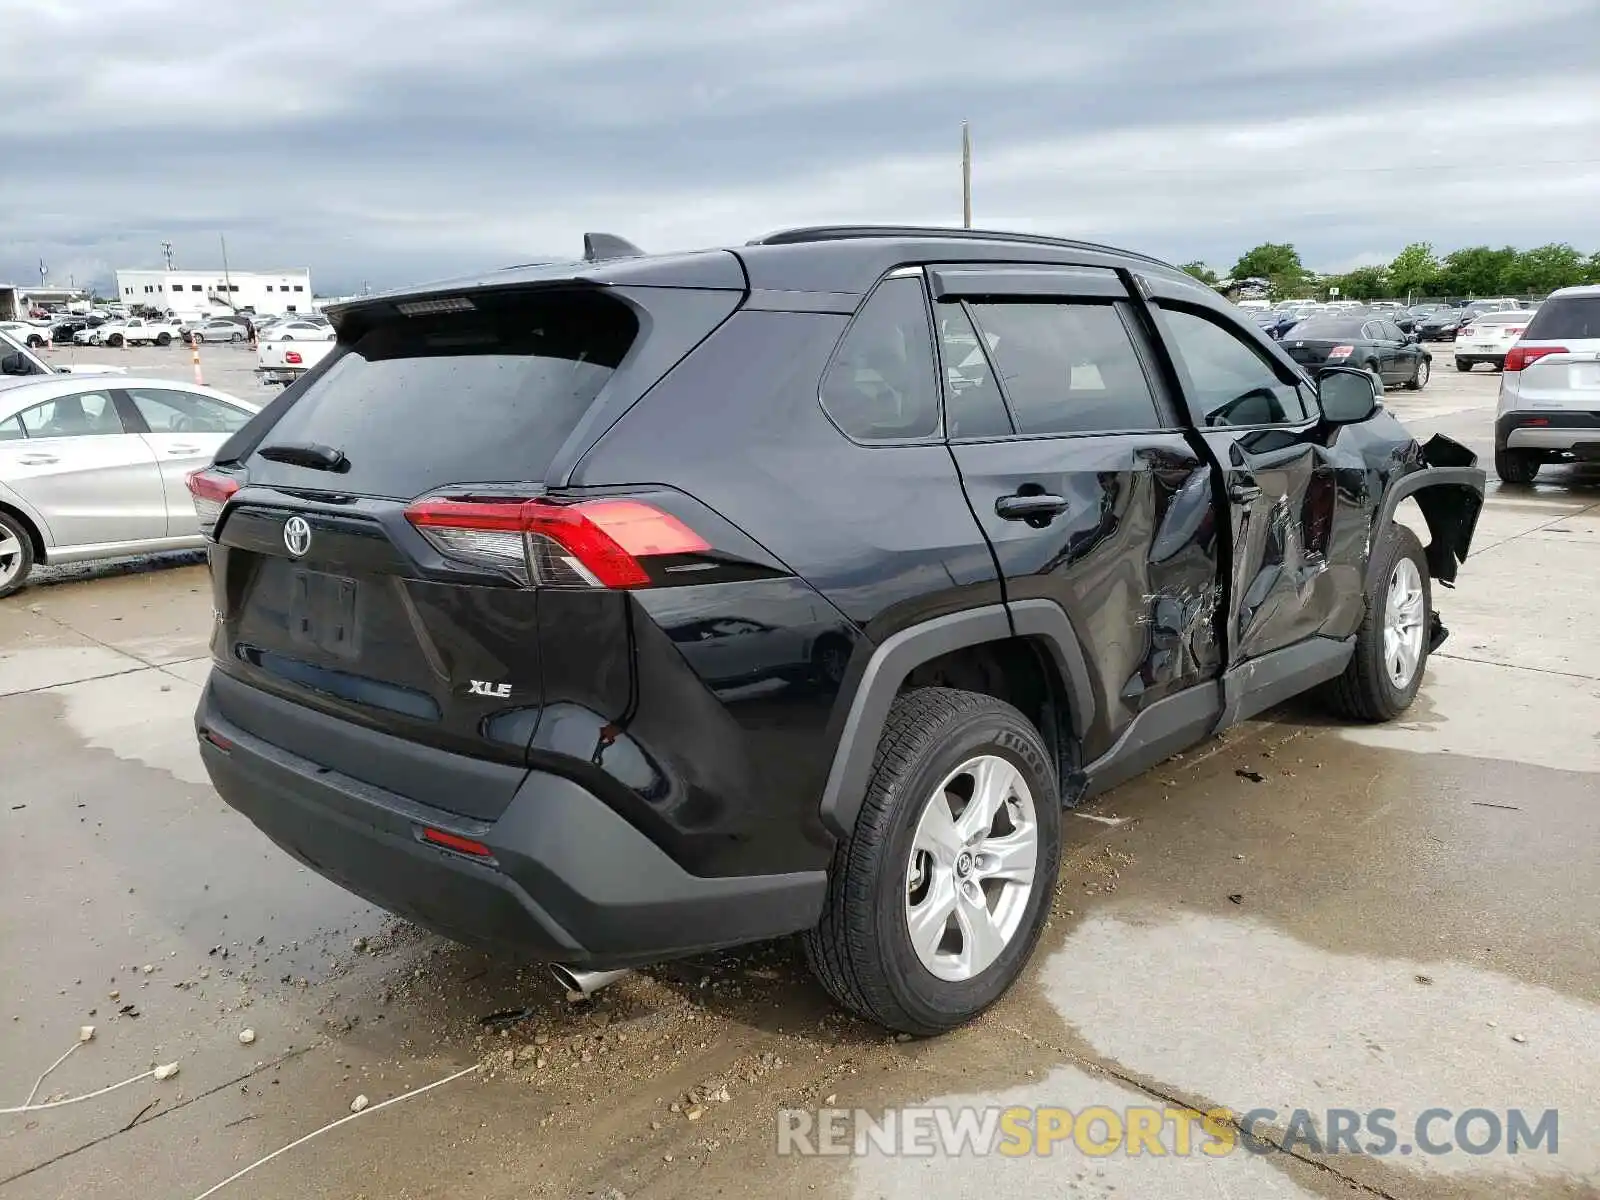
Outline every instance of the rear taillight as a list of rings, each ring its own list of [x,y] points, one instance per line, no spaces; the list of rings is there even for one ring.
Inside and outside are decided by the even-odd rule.
[[[502,571],[528,586],[630,588],[649,586],[652,580],[643,560],[664,556],[705,553],[711,546],[677,518],[639,500],[606,498],[564,505],[546,500],[511,502],[467,498],[428,498],[412,504],[405,516],[442,554]]]
[[[201,532],[208,537],[213,534],[226,502],[239,490],[240,485],[236,480],[208,469],[201,469],[190,474],[187,478],[187,485],[192,497]]]
[[[298,351],[291,350],[285,353],[285,362],[289,365],[302,365],[304,360]]]
[[[1525,327],[1507,327],[1502,331],[1506,335],[1514,335],[1519,336],[1525,332]]]
[[[1570,352],[1563,346],[1524,346],[1518,345],[1510,348],[1507,353],[1503,368],[1506,373],[1519,371],[1541,358],[1553,354],[1565,354]]]
[[[1351,345],[1336,345],[1328,352],[1327,359],[1346,358],[1354,353],[1354,347]]]
[[[1476,332],[1475,326],[1469,326],[1458,328],[1458,335],[1465,337],[1470,337],[1475,336]]]

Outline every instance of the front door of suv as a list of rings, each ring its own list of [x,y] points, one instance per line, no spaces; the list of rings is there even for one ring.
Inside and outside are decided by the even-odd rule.
[[[1078,637],[1096,707],[1080,748],[1086,764],[1110,750],[1131,722],[1159,701],[1207,684],[1200,706],[1211,703],[1222,664],[1214,620],[1220,596],[1219,547],[1209,463],[1187,442],[1175,404],[1159,380],[1121,278],[1108,268],[929,268],[945,394],[946,431],[970,504],[991,545],[1009,604],[1044,599],[1060,604]]]
[[[1360,547],[1336,536],[1336,521],[1344,533],[1360,528],[1364,512],[1358,504],[1341,514],[1334,461],[1320,426],[1320,412],[1313,391],[1289,365],[1280,362],[1240,323],[1206,305],[1185,303],[1174,285],[1156,284],[1154,315],[1172,359],[1193,420],[1220,465],[1230,512],[1232,571],[1227,620],[1228,664],[1231,668],[1313,637],[1362,594]]]

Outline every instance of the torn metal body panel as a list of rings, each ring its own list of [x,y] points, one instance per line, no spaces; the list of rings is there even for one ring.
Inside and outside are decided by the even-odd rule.
[[[1212,467],[1177,431],[1074,439],[1070,455],[1054,440],[958,444],[951,447],[974,509],[997,559],[1008,603],[1047,599],[1063,608],[1084,654],[1093,695],[1094,714],[1081,738],[1085,761],[1104,752],[1142,711],[1174,694],[1215,680],[1223,665],[1215,618],[1220,596],[1221,544],[1211,489]],[[1047,523],[1031,524],[997,516],[994,498],[1037,484],[1068,500],[1062,515]]]

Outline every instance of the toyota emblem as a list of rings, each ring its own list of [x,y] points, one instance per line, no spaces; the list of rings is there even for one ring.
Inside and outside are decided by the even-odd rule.
[[[309,549],[312,536],[310,526],[304,518],[296,516],[290,518],[285,524],[283,534],[284,543],[290,554],[297,558],[302,557]]]

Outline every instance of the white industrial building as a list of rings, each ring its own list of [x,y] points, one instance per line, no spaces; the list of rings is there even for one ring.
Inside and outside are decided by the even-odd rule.
[[[139,304],[174,311],[181,316],[212,313],[221,310],[252,310],[259,315],[312,312],[312,293],[309,270],[301,269],[273,272],[251,272],[212,270],[116,270],[117,299],[125,305]]]

